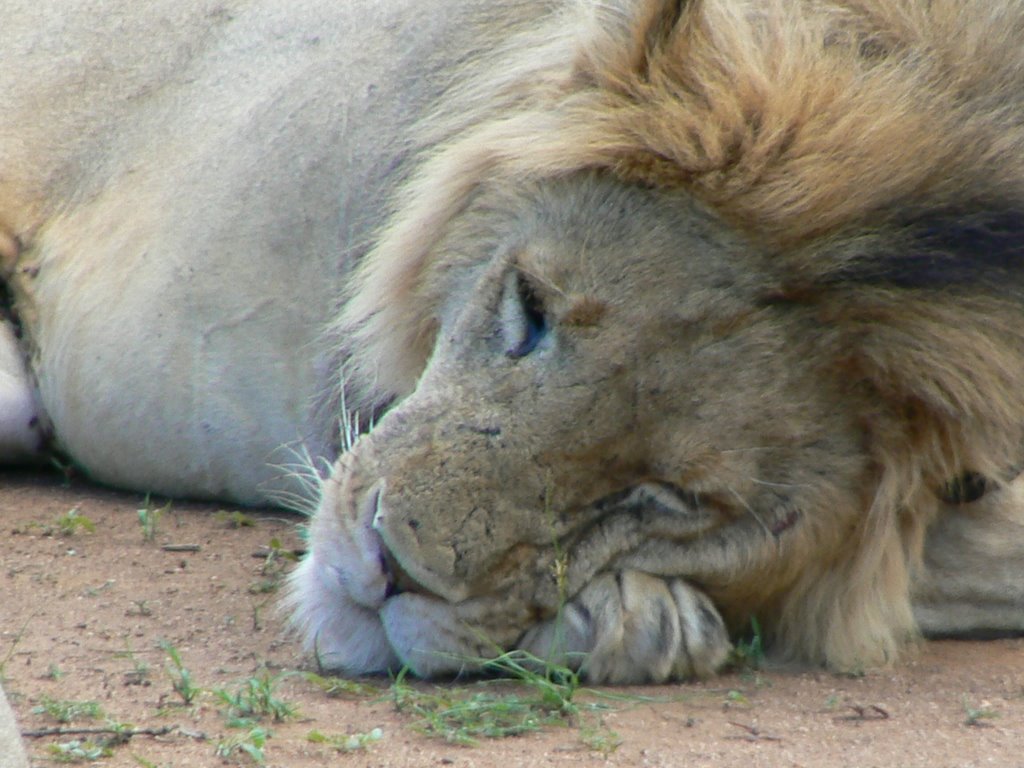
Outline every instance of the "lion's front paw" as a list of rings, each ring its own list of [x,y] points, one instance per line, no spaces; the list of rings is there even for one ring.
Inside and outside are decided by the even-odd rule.
[[[311,653],[320,668],[358,675],[398,669],[400,664],[385,634],[378,612],[357,603],[345,588],[339,574],[329,565],[321,563],[312,554],[297,567],[290,578],[289,591],[285,607],[291,611],[292,624],[304,640],[305,650]]]
[[[724,623],[708,597],[681,579],[665,579],[634,571],[623,571],[598,577],[568,603],[558,617],[530,629],[519,642],[520,647],[538,656],[579,668],[589,682],[609,684],[658,683],[675,679],[704,678],[712,675],[726,662],[732,648]]]

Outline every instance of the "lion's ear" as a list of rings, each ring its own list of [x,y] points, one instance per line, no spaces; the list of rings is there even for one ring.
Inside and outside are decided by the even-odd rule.
[[[593,2],[591,22],[582,36],[576,68],[577,77],[597,81],[602,87],[612,87],[637,79],[646,80],[651,69],[651,62],[676,41],[685,36],[689,21],[698,14],[701,0],[641,0],[637,2],[619,0],[612,2]]]

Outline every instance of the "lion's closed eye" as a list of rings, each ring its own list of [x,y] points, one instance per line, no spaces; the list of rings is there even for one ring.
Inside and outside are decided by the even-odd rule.
[[[547,336],[549,327],[542,303],[537,293],[522,273],[513,272],[506,279],[499,310],[501,330],[507,356],[513,358],[521,358],[530,354]]]

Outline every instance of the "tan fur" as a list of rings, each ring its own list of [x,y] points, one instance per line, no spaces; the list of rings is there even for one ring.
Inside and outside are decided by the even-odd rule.
[[[469,419],[475,407],[504,429],[534,405],[478,402],[437,340],[453,332],[443,319],[453,268],[462,268],[473,219],[510,202],[474,203],[496,188],[521,188],[594,170],[667,199],[677,191],[698,200],[742,238],[747,272],[761,282],[761,301],[790,308],[786,328],[752,305],[738,315],[717,317],[711,336],[743,338],[763,325],[787,340],[775,353],[806,369],[808,379],[777,392],[739,379],[728,407],[754,412],[746,445],[719,445],[677,412],[652,415],[674,424],[685,489],[705,487],[736,515],[772,516],[746,497],[757,462],[733,468],[732,452],[767,442],[782,418],[796,447],[818,419],[847,435],[842,456],[803,452],[795,462],[821,462],[813,491],[799,491],[801,521],[769,544],[730,544],[717,562],[696,543],[659,556],[636,552],[620,560],[642,570],[690,577],[706,588],[734,625],[760,614],[782,654],[848,668],[891,661],[917,636],[909,596],[926,529],[939,511],[938,488],[967,469],[1001,481],[1020,465],[1024,432],[1024,337],[1018,284],[1000,296],[976,285],[913,291],[843,279],[868,254],[906,251],[906,217],[969,216],[993,206],[1017,211],[1024,202],[1023,13],[1015,2],[968,9],[956,2],[750,2],[726,0],[674,4],[650,1],[571,5],[546,28],[544,49],[506,53],[490,68],[471,72],[444,112],[425,130],[430,152],[357,276],[335,334],[345,352],[348,402],[365,409],[397,397],[401,435],[386,417],[371,436],[377,459],[356,451],[356,475],[387,478],[380,500],[391,516],[441,531],[409,538],[375,515],[323,508],[321,515],[353,515],[378,529],[405,571],[455,604],[480,590],[462,578],[483,578],[504,546],[527,547],[517,535],[493,536],[493,526],[529,526],[543,511],[510,511],[501,486],[477,479],[487,463],[457,458],[474,447],[434,419]],[[573,509],[631,482],[670,479],[647,456],[610,470],[610,457],[643,452],[622,434],[622,442],[602,442],[585,419],[573,441],[593,444],[571,472],[534,446],[532,472],[547,472],[558,500]],[[464,505],[500,508],[480,544],[480,565],[445,566],[460,528],[436,522]],[[552,285],[552,308],[573,292],[590,290],[580,274],[560,282],[541,270],[532,277]],[[552,260],[613,258],[569,239]],[[579,304],[554,322],[568,337],[581,316]],[[587,316],[586,327],[628,322],[613,311]],[[446,475],[429,471],[422,444],[445,458]],[[655,296],[635,295],[653,315],[673,312]],[[624,296],[613,293],[586,301],[621,309]],[[663,376],[634,358],[636,381]],[[506,484],[526,483],[516,467],[498,472]],[[698,387],[679,364],[674,387]],[[578,470],[581,460],[603,466],[597,477]],[[720,439],[729,440],[724,412],[701,416],[722,421]],[[561,493],[558,483],[584,484],[586,491]],[[622,350],[604,347],[612,371]],[[635,422],[618,427],[643,432],[655,425]],[[463,400],[458,403],[435,388],[447,386]],[[531,563],[519,578],[539,578]],[[494,462],[525,461],[497,453]],[[1020,564],[1024,542],[1011,555]]]

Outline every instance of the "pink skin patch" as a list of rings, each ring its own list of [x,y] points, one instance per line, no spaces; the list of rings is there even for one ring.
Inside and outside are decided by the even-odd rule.
[[[0,462],[28,458],[38,453],[41,442],[40,422],[30,378],[20,350],[14,328],[10,323],[0,320]]]

